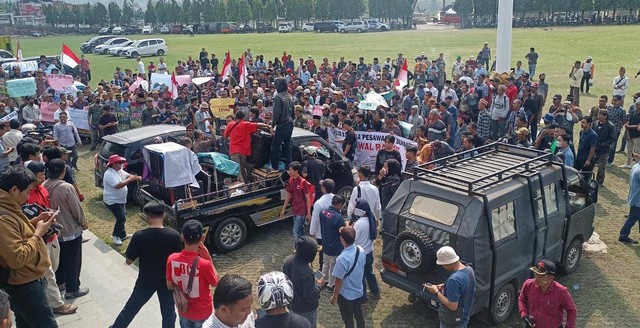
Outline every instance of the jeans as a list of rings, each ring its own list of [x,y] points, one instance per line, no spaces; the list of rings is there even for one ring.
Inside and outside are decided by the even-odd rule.
[[[116,220],[112,234],[112,236],[120,237],[121,238],[126,237],[126,232],[125,228],[126,216],[125,204],[119,204],[115,203],[110,205],[106,205],[111,212],[114,216]]]
[[[610,150],[608,156],[608,162],[609,164],[613,163],[615,156],[617,145],[617,144],[620,134],[616,134],[616,138],[614,141],[610,146]]]
[[[531,79],[535,78],[536,64],[529,64],[529,72]]]
[[[180,326],[182,328],[201,328],[206,320],[194,321],[191,320],[183,317],[184,316],[179,316],[179,320]]]
[[[626,142],[628,142],[627,153],[627,158],[626,165],[630,166],[634,164],[633,156],[633,152],[640,153],[640,137],[636,138],[631,138]],[[627,139],[623,138],[623,141]]]
[[[304,235],[304,226],[305,216],[303,215],[294,215],[293,218],[293,231],[294,247],[298,239]]]
[[[366,260],[364,269],[363,282],[363,299],[367,299],[366,295],[367,287],[368,283],[371,293],[377,296],[380,296],[380,291],[373,267],[374,258],[373,251],[366,255]]]
[[[71,151],[70,157],[69,155],[68,157],[67,164],[71,165],[73,168],[77,168],[78,154],[78,149],[77,145],[74,145],[70,147],[65,146],[64,148]]]
[[[340,294],[337,301],[339,308],[342,320],[345,325],[345,328],[353,328],[357,326],[359,328],[364,328],[365,324],[361,306],[360,299],[352,300],[351,301],[346,299]],[[356,326],[354,326],[354,317],[356,322]]]
[[[635,224],[637,222],[640,220],[640,207],[632,206],[631,205],[627,219],[624,224],[620,232],[620,238],[628,238],[631,231],[631,229]]]
[[[497,139],[502,137],[505,135],[506,125],[506,119],[501,119],[503,120],[491,120],[490,129],[491,127],[491,138],[493,141],[497,141]]]
[[[590,72],[584,72],[580,84],[580,92],[584,92],[585,88],[585,84],[586,86],[586,92],[589,93],[590,83],[591,76]]]
[[[46,280],[43,278],[24,284],[15,286],[11,285],[6,285],[5,290],[9,295],[11,299],[10,306],[15,315],[15,324],[17,328],[57,328],[58,324],[56,322],[51,308],[48,303],[46,295]]]
[[[174,328],[175,326],[176,314],[174,308],[174,301],[172,291],[167,289],[143,289],[136,286],[126,304],[116,319],[111,328],[127,328],[131,322],[142,307],[147,303],[154,293],[156,293],[160,304],[160,309],[162,317],[162,328]]]
[[[291,311],[293,313],[301,316],[307,319],[311,324],[311,328],[316,328],[317,326],[317,308],[314,310],[309,312],[303,313],[302,313]]]
[[[56,271],[56,280],[58,284],[65,284],[67,293],[77,292],[80,287],[80,275],[82,263],[82,234],[79,237],[73,240],[64,242],[60,240],[60,253],[58,269]]]
[[[292,161],[291,137],[293,130],[293,122],[289,120],[289,122],[277,125],[272,141],[271,145],[270,154],[271,165],[273,170],[278,170],[278,165],[281,155],[284,155],[285,161],[285,170]],[[279,150],[282,145],[282,153]]]
[[[92,141],[91,146],[91,150],[94,150],[100,142],[100,130],[96,127],[94,130],[92,127],[91,132],[91,139]]]

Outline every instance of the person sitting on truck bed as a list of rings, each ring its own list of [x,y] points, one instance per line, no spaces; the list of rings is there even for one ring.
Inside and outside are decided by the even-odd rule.
[[[212,134],[212,136],[208,138],[203,132],[199,130],[195,130],[194,133],[193,149],[194,153],[209,152],[211,147],[215,142],[216,140],[215,135]]]
[[[246,184],[250,183],[251,177],[250,167],[248,166],[247,159],[251,154],[251,145],[252,135],[260,128],[269,128],[267,124],[249,122],[245,121],[246,113],[240,109],[235,115],[235,121],[230,123],[225,130],[223,136],[229,138],[229,154],[231,159],[240,165],[240,173],[239,177],[240,181]]]

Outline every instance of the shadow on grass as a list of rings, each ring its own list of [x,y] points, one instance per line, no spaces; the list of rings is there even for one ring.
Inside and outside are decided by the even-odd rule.
[[[601,186],[598,190],[598,197],[604,199],[606,199],[611,205],[618,206],[623,206],[627,204],[627,200],[622,198],[616,193],[612,192],[609,188]]]
[[[608,174],[610,174],[614,175],[619,178],[626,181],[629,179],[630,174],[628,169],[612,168],[608,168],[607,171]]]

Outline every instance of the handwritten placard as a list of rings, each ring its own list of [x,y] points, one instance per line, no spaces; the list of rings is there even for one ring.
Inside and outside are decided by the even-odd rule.
[[[49,102],[41,102],[40,104],[41,116],[41,120],[44,122],[54,122],[54,114],[59,108],[58,104],[57,103]]]
[[[233,115],[233,111],[232,106],[235,105],[235,98],[214,98],[209,101],[211,111],[216,117],[220,118],[224,118],[229,115]]]
[[[56,75],[48,74],[46,75],[47,81],[48,83],[51,88],[57,91],[63,91],[68,87],[72,85],[73,85],[74,81],[73,76],[69,75],[55,74]]]
[[[87,110],[70,108],[67,110],[69,119],[73,122],[77,129],[82,130],[90,130],[90,128],[88,122],[88,112]]]
[[[31,77],[27,78],[10,80],[7,80],[6,83],[7,90],[9,97],[15,98],[16,97],[20,97],[36,95],[36,87],[35,78]]]

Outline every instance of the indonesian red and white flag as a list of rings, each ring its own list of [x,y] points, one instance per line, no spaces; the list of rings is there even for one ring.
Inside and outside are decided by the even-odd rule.
[[[231,73],[232,75],[231,62],[231,58],[229,50],[226,55],[221,73],[222,79],[222,81],[226,81]]]
[[[394,82],[394,88],[398,90],[402,90],[401,89],[408,84],[408,77],[407,60],[404,60],[403,65],[395,81]]]
[[[247,67],[245,61],[245,55],[243,54],[240,60],[239,65],[239,79],[238,83],[241,88],[244,88],[246,85],[248,77]]]
[[[17,61],[19,62],[23,60],[23,55],[21,47],[19,42],[17,42],[17,46],[16,57]]]
[[[66,65],[72,68],[74,68],[80,64],[80,60],[72,51],[69,47],[64,44],[63,45],[61,56],[61,61],[63,65]]]
[[[175,75],[175,72],[172,72],[171,81],[171,89],[170,93],[172,98],[174,99],[178,98],[179,91],[178,88],[178,82]]]

